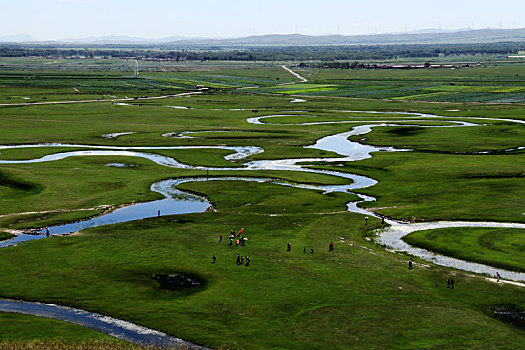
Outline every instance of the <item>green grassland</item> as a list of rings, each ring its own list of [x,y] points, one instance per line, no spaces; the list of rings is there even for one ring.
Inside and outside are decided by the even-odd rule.
[[[58,62],[37,62],[33,65],[25,65],[18,62],[10,63],[10,69],[0,69],[0,103],[26,103],[99,99],[106,100],[128,97],[169,95],[195,90],[197,85],[220,89],[228,89],[267,86],[297,81],[298,79],[278,66],[247,64],[242,65],[230,64],[204,66],[193,63],[185,65],[160,64],[152,67],[152,63],[140,64],[142,70],[136,78],[134,74],[134,64],[126,61],[122,63],[118,60],[107,60],[99,69],[96,62],[79,62],[79,60],[62,60]]]
[[[60,342],[65,346],[73,346],[82,342],[88,342],[107,343],[107,345],[119,346],[125,343],[100,333],[83,327],[45,318],[40,318],[32,316],[7,313],[0,313],[0,322],[2,325],[2,331],[0,335],[0,347],[9,346],[9,342],[15,342],[12,347],[16,348],[16,342],[22,339],[30,342],[40,340],[44,338],[50,341]]]
[[[525,102],[525,64],[521,63],[511,64],[495,64],[473,65],[469,67],[456,69],[444,68],[407,70],[403,69],[337,69],[319,68],[312,72],[305,70],[296,70],[309,79],[308,86],[301,88],[301,84],[260,89],[260,91],[284,94],[298,94],[308,96],[337,96],[373,99],[384,99],[447,102],[487,102],[502,103]]]
[[[516,229],[464,228],[451,228],[447,229],[432,230],[415,232],[402,238],[407,242],[413,245],[417,246],[444,254],[503,268],[512,270],[525,271],[525,261],[522,253],[525,248],[524,243],[525,230]]]
[[[466,348],[506,349],[525,347],[525,330],[492,317],[492,309],[505,305],[524,311],[523,287],[488,282],[476,275],[433,265],[406,270],[406,257],[385,251],[366,239],[381,223],[372,217],[366,227],[362,215],[346,212],[346,204],[357,199],[354,194],[332,193],[254,182],[232,181],[188,182],[178,187],[207,197],[214,209],[203,213],[161,217],[89,229],[80,234],[39,240],[0,250],[0,297],[38,301],[81,308],[155,328],[193,342],[216,348],[241,349],[294,348],[298,349],[389,348],[403,349]],[[457,120],[472,117],[525,119],[521,105],[499,105],[372,100],[312,96],[300,104],[290,103],[291,97],[235,89],[249,83],[274,85],[273,80],[297,80],[282,69],[213,66],[193,70],[145,73],[138,88],[112,80],[69,79],[42,78],[42,83],[12,84],[0,77],[2,96],[25,96],[31,88],[35,97],[55,92],[57,101],[70,99],[68,89],[87,81],[85,91],[129,96],[133,93],[162,94],[162,86],[184,91],[197,81],[229,85],[224,91],[184,97],[135,101],[124,107],[107,102],[0,107],[1,144],[61,143],[118,146],[260,146],[266,151],[245,160],[336,157],[336,153],[302,148],[325,136],[347,131],[361,120],[398,119],[392,112],[418,112],[449,116]],[[511,123],[480,120],[485,126],[434,128],[381,126],[355,139],[368,144],[412,148],[412,152],[378,153],[366,160],[336,164],[309,164],[313,167],[366,175],[379,181],[377,185],[359,191],[377,197],[377,201],[362,204],[388,216],[413,220],[473,220],[525,222],[524,151],[476,155],[479,151],[496,151],[523,146],[523,126]],[[159,199],[163,196],[150,190],[151,184],[164,179],[205,176],[207,171],[164,167],[142,158],[118,156],[71,157],[55,162],[0,165],[0,230],[30,228],[74,221],[102,213],[101,205],[113,206]],[[269,178],[307,184],[347,184],[350,180],[326,175],[298,172],[241,170],[239,162],[226,162],[227,149],[148,150],[191,165],[234,168],[210,171],[208,175]],[[52,347],[55,341],[105,343],[108,338],[91,331],[79,331],[61,323],[23,316],[0,314],[0,329],[7,329],[10,337],[0,337],[0,344],[27,344],[37,339]],[[516,237],[500,230],[493,248],[474,239],[481,232],[469,229],[455,247],[458,255],[470,250],[485,254],[493,264],[524,264]],[[152,274],[183,273],[201,278],[205,285],[190,291],[162,290]],[[0,159],[30,159],[75,148],[31,148],[0,150]],[[243,227],[249,240],[246,247],[218,243],[219,235]],[[327,76],[305,84],[290,85],[283,90],[317,89],[321,85],[341,85]],[[293,114],[268,120],[278,125],[247,124],[246,118],[273,114]],[[294,125],[299,122],[352,120],[349,124]],[[197,131],[193,138],[162,137],[163,133]],[[237,253],[251,257],[251,266],[235,266]],[[346,113],[336,110],[384,111],[389,114]],[[449,290],[443,284],[454,273],[457,288]],[[112,139],[103,139],[104,133],[135,132]],[[106,167],[115,162],[135,165],[127,168]],[[430,119],[422,125],[442,125],[448,123]],[[336,249],[328,253],[328,244],[333,241]],[[433,76],[418,77],[433,84]],[[292,243],[292,252],[286,252],[286,242]],[[191,107],[176,110],[169,105]],[[459,256],[475,260],[470,254]]]
[[[351,242],[359,238],[351,233],[328,231],[338,226],[356,230],[363,220],[355,215],[344,214],[325,216],[296,214],[305,210],[304,203],[316,198],[303,197],[296,191],[279,191],[282,198],[295,197],[295,205],[286,207],[294,214],[281,217],[255,216],[259,213],[282,213],[281,200],[276,207],[260,198],[247,198],[246,192],[254,193],[258,188],[235,183],[211,199],[218,204],[219,212],[201,217],[193,215],[121,225],[74,237],[57,238],[6,250],[5,260],[13,261],[24,256],[24,266],[35,269],[30,279],[20,278],[21,268],[9,263],[4,269],[2,294],[13,297],[58,302],[99,311],[176,334],[186,339],[217,347],[244,348],[292,347],[296,348],[361,346],[362,342],[380,347],[413,348],[442,346],[453,347],[460,343],[467,347],[483,347],[489,339],[484,329],[488,326],[499,335],[494,342],[519,347],[522,342],[521,332],[488,317],[488,308],[505,300],[516,300],[513,294],[520,293],[520,289],[496,287],[462,275],[457,278],[458,292],[453,294],[444,288],[435,288],[434,280],[445,281],[448,272],[443,269],[422,270],[407,276],[405,264],[383,254],[377,256],[359,248],[337,243],[335,254],[328,254],[327,243],[339,235]],[[185,272],[206,278],[207,286],[188,295],[160,290],[150,275],[165,272]],[[247,247],[233,248],[217,243],[218,233],[243,225],[250,240]],[[249,255],[252,259],[251,267],[237,267],[234,263],[236,253]],[[312,246],[317,249],[313,256],[302,254],[301,246]],[[292,253],[285,252],[285,243],[288,239],[293,245]],[[211,265],[211,254],[217,254],[218,263]],[[42,282],[34,288],[27,288],[35,279]],[[58,292],[46,281],[63,286]],[[412,324],[425,324],[422,329],[413,329]],[[246,210],[250,211],[250,224],[246,224]],[[273,197],[273,193],[261,194],[265,197]],[[68,255],[65,267],[63,253]],[[318,204],[327,204],[318,197]]]
[[[63,147],[44,148],[36,147],[31,147],[29,148],[22,148],[2,149],[0,153],[0,159],[5,160],[27,160],[31,159],[40,158],[46,155],[56,153],[74,151],[80,150],[79,148]]]
[[[338,69],[318,68],[311,70],[296,69],[310,81],[306,84],[296,84],[299,80],[276,64],[245,62],[217,62],[204,64],[197,62],[141,62],[139,77],[134,77],[134,61],[112,59],[108,60],[56,60],[32,59],[29,64],[23,60],[2,58],[0,68],[0,85],[8,89],[0,89],[0,103],[30,103],[46,101],[59,101],[121,98],[126,97],[166,95],[195,90],[196,85],[225,90],[257,88],[253,91],[276,93],[289,95],[294,94],[309,96],[337,96],[372,99],[395,99],[411,101],[508,103],[525,102],[525,62],[485,62],[461,68],[406,69]]]
[[[321,167],[336,170],[344,170],[373,177],[380,181],[377,185],[360,191],[379,198],[377,202],[363,203],[363,207],[371,208],[389,216],[414,221],[459,220],[481,221],[489,218],[495,221],[504,221],[524,222],[523,216],[525,179],[523,175],[524,158],[523,154],[481,157],[477,155],[461,155],[418,152],[401,152],[393,154],[379,153],[372,158],[355,163],[342,164],[346,167]]]
[[[477,152],[506,150],[516,148],[522,146],[521,140],[525,138],[525,129],[520,125],[509,123],[507,124],[498,124],[487,126],[461,127],[445,129],[441,128],[426,128],[410,126],[402,127],[375,127],[374,132],[367,135],[365,140],[367,144],[379,145],[381,144],[394,146],[400,148],[404,147],[416,149],[420,151],[439,152],[472,153]],[[357,140],[358,136],[353,138]]]
[[[56,101],[68,101],[98,99],[106,99],[129,97],[142,96],[146,94],[162,95],[173,94],[195,89],[195,84],[188,82],[179,82],[163,81],[141,76],[136,78],[131,74],[124,72],[109,72],[111,73],[75,71],[71,72],[55,72],[43,71],[35,73],[24,71],[0,72],[0,86],[4,87],[3,92],[0,96],[1,103],[26,103]],[[21,96],[29,99],[24,99],[16,96]]]

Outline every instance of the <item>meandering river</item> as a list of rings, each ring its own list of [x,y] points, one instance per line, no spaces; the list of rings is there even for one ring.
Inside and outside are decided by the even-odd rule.
[[[142,147],[102,146],[57,143],[7,146],[0,146],[0,150],[5,149],[43,147],[61,147],[76,148],[80,150],[50,154],[36,159],[24,160],[0,160],[0,164],[18,164],[56,161],[70,157],[104,155],[145,158],[163,166],[175,168],[222,171],[241,170],[248,172],[260,170],[296,171],[330,175],[350,180],[348,185],[316,185],[295,183],[248,177],[220,177],[184,178],[165,180],[153,184],[150,189],[165,196],[162,200],[136,204],[121,208],[100,216],[74,223],[50,227],[48,232],[53,235],[66,234],[87,228],[164,215],[204,212],[211,204],[204,198],[178,190],[176,186],[185,182],[200,181],[248,181],[269,182],[279,185],[331,192],[350,192],[375,185],[377,181],[368,177],[336,171],[313,169],[304,164],[322,162],[327,163],[357,161],[371,157],[373,152],[407,152],[411,150],[366,145],[348,140],[349,137],[369,133],[374,127],[382,126],[468,127],[487,121],[501,121],[525,124],[525,121],[504,118],[448,117],[416,113],[390,113],[370,111],[337,111],[366,115],[381,115],[389,118],[384,120],[358,120],[351,118],[340,121],[314,121],[285,125],[312,125],[342,123],[358,124],[349,131],[321,138],[315,144],[305,147],[334,152],[339,157],[323,158],[303,158],[248,161],[241,167],[208,167],[183,164],[173,158],[147,152],[159,150],[196,149],[224,149],[233,152],[224,158],[230,161],[239,161],[264,152],[261,147],[205,146]],[[495,275],[498,271],[504,278],[516,281],[525,281],[525,273],[507,271],[489,266],[451,258],[408,245],[400,238],[414,231],[450,227],[504,227],[525,228],[524,223],[470,222],[400,223],[394,220],[386,220],[390,226],[378,232],[377,241],[391,250],[406,252],[437,264],[477,273]],[[123,329],[115,330],[112,325],[122,325],[123,321],[111,319],[110,326],[100,324],[109,317],[60,306],[7,300],[0,300],[0,310],[24,313],[60,319],[79,324],[140,344],[156,344],[162,346],[184,341],[128,323]],[[315,115],[279,114],[247,118],[248,123],[260,125],[270,125],[273,118],[289,116],[315,118]],[[360,197],[359,201],[348,203],[347,211],[378,217],[377,215],[358,206],[361,201],[375,201],[374,197],[356,193]],[[0,248],[45,237],[43,228],[38,235],[20,234],[11,240],[0,242]],[[165,137],[191,137],[199,132],[164,133]],[[103,135],[111,138],[132,134],[132,131]],[[428,120],[447,122],[443,125],[423,125]],[[201,133],[216,132],[208,130]],[[73,316],[64,316],[65,312]],[[191,346],[197,345],[184,343]]]
[[[480,125],[478,121],[501,121],[525,124],[525,121],[505,118],[465,117],[457,118],[417,113],[366,111],[339,111],[356,114],[392,117],[388,120],[361,120],[354,118],[336,121],[313,121],[291,124],[277,124],[269,122],[274,118],[291,116],[313,118],[317,117],[303,110],[301,114],[277,114],[247,118],[248,123],[259,125],[309,125],[351,123],[360,124],[352,127],[350,131],[324,137],[304,148],[313,148],[337,153],[341,157],[327,158],[303,158],[249,161],[244,163],[242,167],[214,167],[194,166],[181,163],[173,158],[145,151],[189,149],[223,149],[233,151],[225,159],[231,161],[243,160],[252,155],[265,152],[261,147],[211,146],[173,146],[155,147],[97,146],[78,144],[64,144],[60,143],[4,146],[0,146],[0,149],[8,149],[42,147],[62,147],[88,149],[50,154],[39,158],[27,160],[0,160],[0,164],[15,164],[34,163],[54,161],[76,156],[101,156],[105,155],[146,158],[162,166],[175,168],[222,171],[236,170],[251,171],[261,170],[298,171],[330,175],[352,180],[348,185],[321,186],[273,181],[269,179],[237,178],[190,178],[165,180],[152,185],[150,190],[163,194],[166,198],[161,200],[131,205],[88,220],[48,228],[50,234],[65,234],[92,227],[153,217],[160,215],[168,215],[204,212],[210,205],[206,199],[177,190],[176,186],[184,182],[222,180],[253,181],[270,181],[276,184],[331,192],[349,192],[375,185],[377,181],[368,177],[341,172],[308,168],[307,163],[327,163],[357,161],[371,157],[373,152],[405,152],[411,150],[388,147],[377,147],[348,140],[351,136],[364,135],[372,131],[376,126],[405,126],[410,125],[424,127],[464,127]],[[387,220],[390,227],[379,232],[377,241],[392,250],[406,252],[438,264],[473,272],[493,275],[498,272],[507,279],[525,281],[525,274],[499,269],[484,265],[446,257],[418,248],[413,247],[401,240],[403,236],[414,231],[427,229],[433,225],[437,228],[456,227],[457,222],[447,222],[419,224],[400,223],[394,220]],[[358,206],[360,201],[375,201],[373,197],[355,193],[360,197],[359,201],[349,203],[347,207],[349,211],[371,216],[377,215]],[[0,242],[0,247],[18,244],[30,240],[42,238],[45,230],[37,231],[42,235],[33,235],[21,234],[9,241]],[[163,134],[167,137],[187,138],[189,134],[199,134],[194,131]],[[462,222],[461,226],[478,227],[487,227],[487,223],[479,222]],[[448,123],[444,125],[430,125],[418,124],[429,120],[438,120]],[[489,223],[495,227],[507,227],[508,223]],[[130,134],[132,132],[107,134],[113,137]],[[524,224],[516,223],[513,227],[524,228]],[[200,133],[225,132],[208,130]],[[409,120],[410,124],[398,124]]]

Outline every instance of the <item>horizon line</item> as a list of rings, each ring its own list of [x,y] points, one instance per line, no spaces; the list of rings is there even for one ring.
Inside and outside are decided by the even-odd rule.
[[[11,41],[12,43],[23,42],[62,42],[75,41],[89,39],[97,39],[112,38],[116,39],[123,38],[148,41],[158,41],[178,37],[181,41],[186,40],[218,40],[239,39],[253,37],[259,37],[273,35],[298,35],[314,37],[331,36],[371,36],[378,35],[433,34],[452,32],[461,32],[483,30],[514,30],[525,29],[525,27],[513,28],[497,28],[493,27],[475,28],[467,27],[465,28],[446,29],[438,28],[429,28],[415,29],[408,31],[383,32],[360,34],[329,33],[321,34],[308,34],[297,32],[280,33],[276,32],[269,32],[262,34],[250,34],[234,36],[195,36],[173,35],[161,37],[143,37],[130,34],[119,34],[93,35],[56,39],[36,39],[30,34],[23,33],[19,34],[5,34],[0,36],[0,38],[19,37],[30,37],[31,39],[23,41]]]

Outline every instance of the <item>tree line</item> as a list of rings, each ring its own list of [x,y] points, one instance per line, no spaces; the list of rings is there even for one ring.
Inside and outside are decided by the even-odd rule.
[[[515,54],[525,49],[525,42],[499,42],[497,43],[475,44],[407,44],[385,45],[318,46],[296,46],[232,48],[210,47],[203,49],[173,49],[144,47],[122,48],[117,45],[113,47],[65,47],[55,46],[32,46],[12,44],[5,44],[0,46],[0,57],[34,57],[67,58],[75,57],[88,58],[113,58],[145,60],[166,60],[179,61],[183,60],[196,61],[307,61],[312,60],[325,62],[347,60],[386,60],[400,58],[423,58],[445,56],[474,55],[478,54],[489,55],[502,55]]]

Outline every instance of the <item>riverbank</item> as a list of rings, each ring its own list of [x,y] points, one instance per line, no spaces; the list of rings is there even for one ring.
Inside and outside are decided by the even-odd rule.
[[[376,216],[344,211],[358,198],[349,191],[367,192],[379,200],[362,206],[391,207],[387,202],[403,203],[400,207],[381,210],[377,215],[400,209],[421,218],[421,213],[440,214],[463,216],[484,215],[492,219],[512,212],[512,206],[493,208],[491,212],[477,210],[478,202],[468,205],[457,193],[465,192],[458,184],[477,181],[462,175],[483,166],[482,158],[500,166],[505,159],[482,155],[465,170],[465,162],[453,162],[454,155],[441,154],[431,177],[422,170],[421,164],[432,164],[439,158],[418,152],[378,152],[354,162],[329,150],[302,148],[330,135],[341,135],[366,119],[382,124],[386,115],[365,115],[349,123],[285,125],[287,117],[262,120],[263,124],[248,124],[246,119],[273,114],[268,112],[184,110],[155,106],[142,107],[112,106],[121,110],[119,130],[102,130],[93,124],[84,135],[72,134],[68,137],[84,139],[114,132],[137,132],[102,142],[137,144],[164,142],[189,146],[224,144],[262,147],[265,151],[245,160],[244,168],[212,169],[208,180],[180,183],[179,189],[205,196],[215,209],[201,214],[169,215],[87,229],[82,235],[57,237],[27,243],[0,251],[4,264],[0,278],[0,294],[13,298],[72,306],[129,321],[211,347],[240,348],[287,348],[336,347],[367,344],[379,348],[478,347],[504,345],[519,348],[525,341],[522,331],[491,316],[490,310],[506,301],[523,310],[522,287],[491,283],[484,279],[435,265],[422,266],[418,258],[413,270],[407,270],[408,257],[383,252],[365,239],[370,231],[382,226]],[[94,208],[97,204],[139,202],[159,199],[160,195],[150,191],[151,184],[167,178],[206,178],[206,170],[195,157],[192,168],[167,167],[144,158],[133,158],[134,167],[106,167],[108,163],[129,163],[129,156],[100,154],[89,157],[71,157],[44,163],[1,165],[15,179],[28,179],[36,183],[46,182],[41,193],[28,195],[9,188],[18,200],[2,203],[4,209],[20,206],[19,212],[42,212],[59,206]],[[204,282],[198,289],[164,290],[153,275],[194,275]],[[58,218],[37,213],[18,223],[16,215],[2,218],[9,225],[49,224]],[[223,95],[212,97],[188,97],[185,102],[216,107],[230,102],[231,96]],[[227,238],[219,244],[219,235],[243,228],[247,246],[228,245]],[[183,139],[162,137],[166,132],[207,130],[204,139]],[[346,112],[321,111],[317,121],[342,120]],[[218,176],[272,178],[277,181],[218,181]],[[433,198],[434,208],[422,210],[412,197]],[[251,131],[251,133],[212,134],[220,119],[222,128]],[[237,266],[236,254],[250,257],[250,266]],[[406,192],[385,190],[395,182],[411,190]],[[154,125],[141,114],[155,111],[158,122]],[[251,101],[252,96],[235,96],[236,106]],[[66,110],[61,118],[88,120]],[[480,196],[487,196],[487,187],[470,186]],[[446,281],[454,272],[455,290],[446,288]],[[330,109],[357,110],[356,106],[332,105]],[[507,155],[517,160],[505,166],[520,168],[520,156]],[[508,187],[495,187],[490,198],[496,193],[508,193]],[[442,197],[428,196],[426,190],[448,194]],[[293,105],[288,98],[274,112]],[[45,181],[58,173],[63,181]],[[29,202],[37,208],[29,211],[22,207]],[[386,125],[371,128],[395,129],[400,127]],[[328,252],[329,242],[336,242],[334,251]],[[201,150],[184,150],[186,157]],[[447,177],[455,179],[454,187],[445,181]],[[308,109],[308,102],[302,102],[300,109]],[[254,96],[253,105],[264,101]],[[290,242],[293,248],[287,253],[286,243]],[[141,118],[150,125],[140,127]],[[520,180],[508,178],[506,185]],[[367,138],[375,133],[355,136]]]

